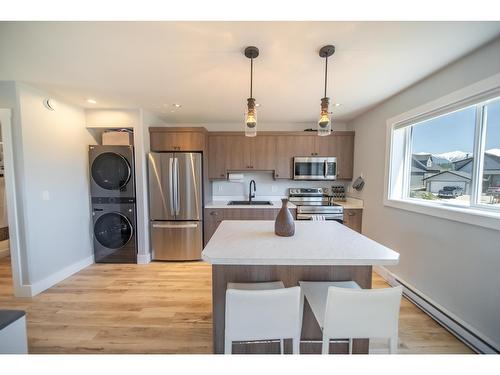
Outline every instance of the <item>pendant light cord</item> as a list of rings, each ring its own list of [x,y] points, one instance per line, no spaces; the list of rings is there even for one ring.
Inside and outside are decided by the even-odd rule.
[[[253,58],[251,58],[251,73],[250,90],[250,98],[254,97],[252,96],[253,92],[252,87],[253,89]]]
[[[326,56],[325,61],[325,77],[324,92],[324,96],[326,99],[327,95],[327,83],[328,65],[328,56]]]

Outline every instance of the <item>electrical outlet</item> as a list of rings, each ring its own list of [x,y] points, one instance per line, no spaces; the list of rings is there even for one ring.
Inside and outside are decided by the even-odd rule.
[[[276,185],[272,185],[271,187],[271,191],[274,193],[275,192],[277,192],[277,186]]]
[[[218,191],[221,192],[223,191],[223,187],[222,184],[219,184],[218,187]]]

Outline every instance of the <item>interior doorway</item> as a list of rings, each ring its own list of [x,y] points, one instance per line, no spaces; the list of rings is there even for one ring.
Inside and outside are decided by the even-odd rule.
[[[23,281],[22,262],[20,251],[19,223],[18,218],[16,184],[14,164],[14,147],[13,130],[12,113],[11,109],[0,108],[1,159],[0,164],[1,169],[0,186],[0,262],[4,263],[10,260],[13,291],[16,297],[31,297],[30,288],[25,286]]]
[[[1,132],[0,128],[0,259],[4,258],[9,256],[9,239],[8,224],[7,205],[5,187],[4,167],[3,148],[3,141]]]

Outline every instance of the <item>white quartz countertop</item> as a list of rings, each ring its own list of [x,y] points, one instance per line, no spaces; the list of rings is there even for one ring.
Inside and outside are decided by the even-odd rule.
[[[271,201],[272,205],[228,205],[229,200],[218,200],[210,202],[205,204],[205,208],[237,208],[260,209],[278,209],[282,207],[281,199],[267,199],[258,197],[253,200],[262,201]],[[296,207],[295,205],[289,202],[287,207],[294,210]],[[246,200],[244,199],[233,199],[236,200]]]
[[[223,221],[219,226],[202,253],[202,259],[210,264],[233,265],[396,265],[399,261],[399,253],[392,250],[335,221],[295,221],[295,235],[291,237],[280,237],[274,234],[274,221]]]

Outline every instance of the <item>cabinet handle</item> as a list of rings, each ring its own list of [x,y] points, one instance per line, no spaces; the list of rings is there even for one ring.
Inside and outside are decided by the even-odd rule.
[[[221,174],[220,177],[224,177],[225,175],[226,174]]]
[[[218,216],[219,213],[215,211],[213,211],[209,213],[211,214],[209,215]]]
[[[356,214],[353,212],[347,212],[347,215],[349,216],[353,216]]]

